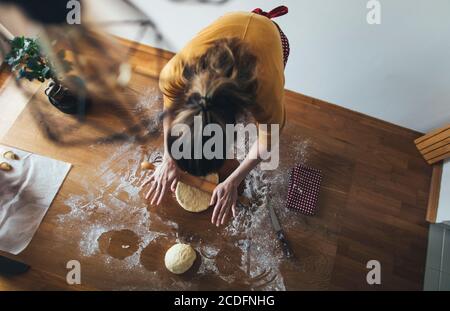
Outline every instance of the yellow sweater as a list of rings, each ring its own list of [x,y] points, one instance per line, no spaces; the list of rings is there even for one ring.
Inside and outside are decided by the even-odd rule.
[[[159,85],[164,97],[164,108],[173,108],[173,100],[184,88],[182,81],[183,65],[201,56],[215,40],[223,38],[239,38],[247,43],[251,51],[257,58],[257,69],[258,85],[257,102],[251,112],[258,123],[265,124],[280,124],[280,130],[284,127],[285,121],[284,96],[284,85],[285,81],[284,74],[283,53],[279,31],[272,21],[266,17],[252,13],[242,12],[225,14],[200,32],[177,54],[168,62],[161,72]]]

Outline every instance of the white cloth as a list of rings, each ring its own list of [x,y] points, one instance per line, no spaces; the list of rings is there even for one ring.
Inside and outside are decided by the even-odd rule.
[[[9,147],[0,145],[0,162],[8,162],[13,168],[13,170],[6,172],[0,170],[0,250],[16,255],[25,249],[32,239],[56,194],[61,186],[71,167],[70,164]],[[10,150],[19,156],[19,160],[10,160],[3,157],[4,152]]]

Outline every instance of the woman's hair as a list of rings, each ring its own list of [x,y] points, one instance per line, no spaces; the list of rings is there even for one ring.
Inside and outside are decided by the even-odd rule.
[[[246,44],[236,37],[229,39],[221,39],[214,42],[203,55],[184,66],[182,79],[185,86],[184,92],[175,100],[174,107],[178,107],[173,111],[174,119],[170,128],[178,124],[186,124],[190,129],[190,138],[191,144],[191,159],[182,158],[175,161],[180,168],[193,175],[204,176],[219,169],[224,163],[226,156],[226,147],[227,137],[225,128],[226,124],[235,124],[237,116],[255,104],[257,87],[256,68],[257,59],[249,50]],[[203,154],[203,146],[210,137],[203,137],[203,128],[209,124],[217,124],[222,128],[223,136],[223,155],[207,160]],[[201,159],[194,159],[194,135],[201,135],[202,154]],[[201,133],[194,133],[194,119],[197,115],[202,119]],[[174,142],[180,136],[172,136],[169,131],[167,143],[170,151]]]

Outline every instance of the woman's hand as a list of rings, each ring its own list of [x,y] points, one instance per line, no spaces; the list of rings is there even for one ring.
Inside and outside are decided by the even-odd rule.
[[[217,226],[224,224],[227,217],[231,209],[234,218],[236,215],[236,207],[238,195],[238,184],[231,176],[223,182],[217,185],[217,186],[213,192],[212,197],[210,202],[210,206],[214,206],[214,209],[212,217],[211,222]]]
[[[148,200],[151,196],[151,204],[154,205],[154,204],[159,205],[166,191],[170,187],[171,191],[174,192],[179,178],[179,172],[175,162],[171,157],[165,155],[161,164],[156,167],[154,171],[150,177],[143,185],[143,187],[149,184],[151,185],[145,197]]]

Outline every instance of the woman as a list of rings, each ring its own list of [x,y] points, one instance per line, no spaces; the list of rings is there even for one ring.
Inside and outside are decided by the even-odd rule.
[[[244,112],[250,113],[259,124],[279,124],[281,130],[285,123],[285,112],[283,104],[284,92],[284,68],[289,52],[289,44],[281,29],[270,19],[287,13],[287,7],[279,7],[267,13],[257,8],[251,13],[238,12],[225,15],[203,30],[169,61],[162,71],[160,77],[160,88],[164,96],[164,159],[145,184],[151,184],[146,196],[152,204],[159,205],[167,190],[175,191],[180,169],[194,175],[202,176],[218,170],[224,162],[224,157],[209,159],[203,156],[199,159],[175,159],[171,153],[171,148],[177,138],[169,134],[176,124],[186,124],[194,133],[194,117],[201,117],[203,129],[207,124],[217,124],[223,128],[228,124],[235,124],[238,116]],[[270,131],[259,130],[258,139],[251,147],[245,159],[233,173],[216,187],[212,195],[210,204],[214,209],[211,221],[218,226],[224,223],[230,211],[235,217],[238,186],[252,169],[261,161],[261,155],[267,152],[266,146],[271,142]],[[189,139],[194,142],[194,134],[190,134]],[[203,147],[206,140],[202,137],[201,142]]]

